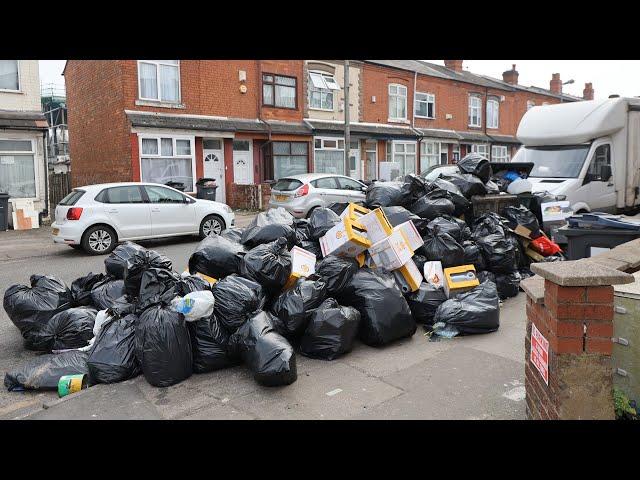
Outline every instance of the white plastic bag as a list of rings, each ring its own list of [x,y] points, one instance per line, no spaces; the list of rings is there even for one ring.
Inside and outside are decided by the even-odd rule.
[[[212,291],[196,291],[188,294],[183,297],[175,297],[171,303],[171,308],[175,311],[184,315],[186,321],[196,321],[202,318],[206,318],[212,315],[215,301]]]
[[[101,310],[96,314],[95,321],[93,329],[93,334],[95,338],[102,328],[102,327],[106,322],[110,321],[113,317],[107,313],[107,310]]]
[[[429,261],[424,263],[424,277],[427,282],[431,285],[436,288],[443,288],[444,275],[442,265],[440,261]]]

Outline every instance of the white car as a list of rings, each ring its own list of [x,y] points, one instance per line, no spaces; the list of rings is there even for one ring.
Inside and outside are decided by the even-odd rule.
[[[272,186],[269,206],[274,208],[283,207],[296,218],[306,218],[315,207],[326,207],[333,203],[363,202],[366,197],[365,192],[367,188],[365,184],[346,176],[332,174],[311,173],[290,176],[279,180]]]
[[[194,198],[173,188],[157,183],[120,183],[100,184],[76,188],[59,203],[55,210],[55,221],[52,225],[53,242],[81,248],[93,255],[106,254],[112,251],[119,242],[194,234],[203,238],[210,235],[217,235],[223,230],[234,225],[235,217],[231,208],[222,203]]]

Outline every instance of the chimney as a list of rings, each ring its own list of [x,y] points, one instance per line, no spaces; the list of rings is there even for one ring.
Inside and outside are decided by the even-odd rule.
[[[518,78],[519,74],[516,69],[516,64],[512,64],[512,69],[510,70],[504,71],[502,74],[504,83],[505,82],[513,85],[517,85],[518,81]]]
[[[444,60],[445,66],[445,67],[453,70],[457,72],[462,72],[463,60]]]
[[[562,89],[562,82],[560,78],[560,74],[558,73],[552,73],[552,78],[550,82],[550,91],[555,94],[560,94]]]
[[[586,100],[593,100],[594,98],[594,91],[592,85],[592,83],[585,83],[585,87],[583,91],[583,99]]]

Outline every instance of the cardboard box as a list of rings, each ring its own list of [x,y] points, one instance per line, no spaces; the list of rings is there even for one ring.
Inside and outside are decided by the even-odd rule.
[[[413,255],[413,251],[409,245],[406,237],[402,231],[393,231],[390,235],[376,243],[369,248],[369,253],[377,266],[382,267],[388,270],[395,270],[399,268],[409,261]]]
[[[429,261],[424,263],[424,277],[427,282],[433,286],[437,288],[443,288],[444,275],[442,265],[440,261]]]
[[[347,217],[353,220],[359,221],[361,217],[369,213],[371,210],[359,205],[353,203],[349,203],[345,210],[341,213],[340,218],[345,219],[343,218]]]
[[[475,267],[472,265],[463,265],[444,269],[444,279],[443,286],[446,296],[450,298],[455,295],[472,289],[479,285],[479,281],[476,275]]]
[[[345,217],[342,221],[330,229],[324,236],[320,238],[320,244],[323,256],[331,254],[340,256],[355,257],[370,247],[372,243],[366,236],[366,229],[358,222]]]
[[[536,262],[540,262],[544,261],[544,256],[527,247],[525,250],[525,254],[530,257],[530,258]]]
[[[420,285],[423,281],[423,277],[414,261],[410,259],[408,262],[398,269],[393,271],[396,281],[404,293],[413,292],[419,289]]]
[[[208,282],[212,287],[218,280],[214,278],[199,272],[197,272],[193,274],[193,276],[197,276]],[[182,275],[183,276],[187,275],[191,275],[188,270],[185,270]]]
[[[365,215],[361,216],[358,221],[366,229],[367,237],[373,244],[379,242],[389,236],[394,231],[381,208],[376,208]]]
[[[411,249],[414,252],[420,247],[424,244],[424,240],[420,235],[412,221],[408,221],[393,227],[393,231],[400,231],[404,234]]]
[[[283,288],[286,290],[292,287],[299,278],[308,276],[314,273],[315,271],[316,256],[312,253],[299,247],[295,246],[290,251],[292,262],[292,272]]]

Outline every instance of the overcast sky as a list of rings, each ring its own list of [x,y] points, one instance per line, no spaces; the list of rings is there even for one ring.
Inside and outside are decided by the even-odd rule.
[[[576,83],[563,86],[563,92],[581,97],[585,82],[592,82],[596,99],[605,98],[612,94],[618,94],[624,96],[640,96],[640,61],[636,60],[623,61],[613,60],[464,60],[464,68],[474,73],[492,76],[501,79],[503,71],[510,69],[512,64],[516,63],[516,68],[519,73],[519,83],[526,86],[536,86],[548,89],[552,73],[559,73],[563,81],[574,79]],[[42,60],[40,64],[40,75],[42,83],[51,83],[64,84],[64,79],[61,75],[65,60]],[[427,60],[436,63],[443,64],[443,60]]]

